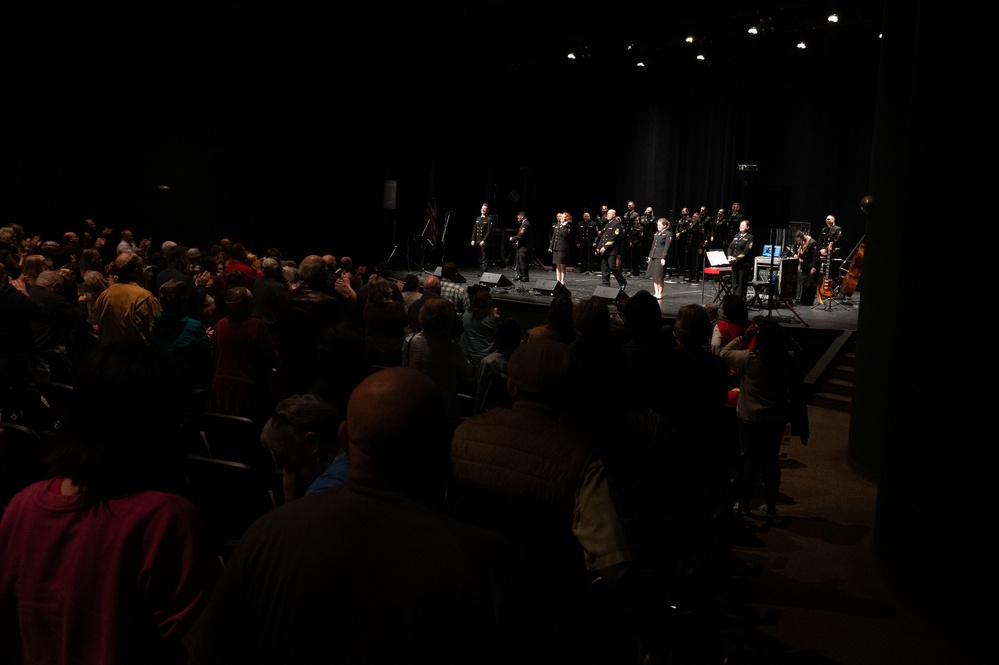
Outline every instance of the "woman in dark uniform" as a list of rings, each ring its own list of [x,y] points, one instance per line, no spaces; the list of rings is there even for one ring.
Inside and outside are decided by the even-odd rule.
[[[666,218],[658,218],[657,223],[657,231],[652,237],[647,263],[646,276],[653,280],[654,290],[653,296],[660,301],[663,296],[666,259],[672,239],[672,233],[669,229],[670,223]]]
[[[556,278],[559,283],[565,284],[566,266],[569,257],[570,245],[572,215],[568,212],[564,212],[559,214],[556,226],[553,228],[550,249],[555,267]]]

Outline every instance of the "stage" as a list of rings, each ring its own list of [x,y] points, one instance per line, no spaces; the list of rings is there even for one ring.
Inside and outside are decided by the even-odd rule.
[[[749,287],[750,316],[764,315],[777,320],[783,325],[792,328],[856,331],[861,294],[857,289],[849,298],[835,293],[833,297],[813,306],[801,305],[781,299],[777,283],[769,285],[774,297],[768,297],[767,283],[761,282]],[[555,288],[554,269],[534,267],[530,270],[530,282],[513,282],[517,272],[508,267],[492,267],[484,273],[478,267],[466,266],[459,270],[468,285],[482,283],[489,285],[501,311],[508,309],[510,314],[520,318],[522,313],[533,314],[530,318],[543,321]],[[688,282],[677,275],[665,283],[663,298],[660,304],[664,318],[672,321],[681,306],[692,303],[703,304],[714,302],[720,306],[726,290],[719,291],[717,277],[710,276],[697,282]],[[580,273],[570,267],[567,271],[565,286],[575,303],[596,295],[607,298],[612,313],[616,312],[616,305],[611,298],[619,292],[612,275],[610,289],[601,289],[601,275]],[[641,290],[652,292],[652,281],[643,274],[639,276],[625,275],[628,283],[624,291],[630,297]],[[435,270],[417,271],[421,279]],[[406,276],[404,271],[395,274],[400,280]]]

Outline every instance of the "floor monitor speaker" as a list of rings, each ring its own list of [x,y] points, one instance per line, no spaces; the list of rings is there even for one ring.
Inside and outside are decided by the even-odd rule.
[[[510,287],[514,285],[506,276],[501,273],[496,273],[484,272],[479,280],[479,284],[482,285],[492,287]]]
[[[597,286],[592,297],[603,299],[609,303],[617,303],[626,297],[626,293],[623,287]]]
[[[538,280],[533,287],[533,295],[552,296],[562,293],[570,293],[566,286],[557,280]]]
[[[433,275],[440,277],[442,274],[442,268],[443,267],[439,266],[434,270]]]

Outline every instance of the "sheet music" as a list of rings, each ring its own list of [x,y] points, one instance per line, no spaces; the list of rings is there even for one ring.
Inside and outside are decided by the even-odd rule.
[[[725,252],[720,250],[707,250],[707,256],[710,266],[715,267],[724,266],[728,266],[729,263]]]

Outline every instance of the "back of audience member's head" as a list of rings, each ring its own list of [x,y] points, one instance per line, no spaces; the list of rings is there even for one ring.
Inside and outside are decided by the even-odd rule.
[[[498,317],[495,323],[494,336],[494,346],[495,350],[508,357],[512,354],[515,349],[519,346],[523,339],[524,333],[524,329],[521,323],[517,319],[508,316]]]
[[[347,449],[350,460],[350,479],[362,485],[401,492],[416,500],[432,506],[441,506],[444,499],[450,468],[449,452],[452,423],[446,416],[442,396],[435,383],[424,373],[408,367],[389,367],[377,371],[367,377],[354,389],[348,403],[345,421],[340,425],[339,438],[341,445]]]
[[[85,274],[88,271],[95,270],[104,273],[105,269],[104,262],[99,250],[91,247],[83,249],[78,258],[77,263],[81,274]]]
[[[377,273],[372,275],[368,282],[369,288],[368,297],[368,301],[377,306],[384,306],[388,304],[392,301],[392,288],[390,282]]]
[[[455,314],[455,307],[448,298],[437,297],[428,299],[420,309],[418,320],[422,331],[428,336],[450,337],[453,330]]]
[[[457,263],[453,262],[445,262],[441,269],[441,276],[450,280],[454,281],[456,276],[459,271],[459,267]]]
[[[162,284],[158,290],[158,298],[165,312],[181,313],[186,311],[189,300],[190,294],[188,285],[184,282],[179,280],[168,280]]]
[[[749,325],[748,305],[745,299],[736,295],[730,295],[725,296],[722,305],[722,311],[726,320],[737,325]]]
[[[98,295],[108,288],[108,281],[106,275],[102,272],[95,270],[87,270],[83,276],[83,292],[89,296],[94,296]]]
[[[688,304],[682,306],[677,313],[674,328],[674,334],[677,340],[687,349],[704,348],[710,343],[713,327],[707,312],[701,304]]]
[[[573,313],[573,319],[575,327],[578,333],[584,336],[600,337],[608,334],[610,330],[610,310],[606,302],[602,298],[591,297],[575,305]]]
[[[658,301],[647,290],[640,290],[629,298],[622,311],[626,329],[630,337],[634,339],[645,340],[652,340],[663,331],[663,325],[662,312]]]
[[[113,264],[114,273],[118,280],[124,282],[142,283],[145,266],[145,262],[139,254],[131,252],[125,252],[117,256]]]
[[[65,282],[65,278],[60,270],[45,270],[40,273],[35,280],[35,284],[54,292],[62,292],[63,286]]]
[[[187,248],[180,245],[175,244],[164,251],[164,255],[168,264],[181,271],[186,271],[190,261]]]
[[[339,267],[341,271],[348,272],[353,272],[354,268],[352,258],[349,256],[342,256],[339,261]]]
[[[571,402],[574,385],[578,383],[578,367],[576,359],[569,346],[562,342],[545,338],[526,340],[514,350],[509,359],[507,387],[514,401],[522,399],[541,403],[559,410]]]
[[[141,342],[121,341],[98,347],[83,360],[74,381],[74,398],[64,427],[60,429],[57,443],[49,459],[53,474],[70,478],[81,490],[80,510],[97,509],[111,499],[130,495],[144,489],[178,490],[182,450],[177,446],[179,430],[188,412],[192,387],[186,370],[164,350]]]
[[[435,275],[429,275],[425,277],[423,284],[423,290],[424,294],[430,293],[440,295],[441,289],[440,278]]]
[[[410,292],[415,292],[420,290],[420,285],[418,276],[414,273],[409,273],[404,277],[403,291]]]
[[[490,290],[488,287],[483,287],[472,293],[470,311],[473,319],[480,320],[493,315],[495,307],[495,303]]]
[[[326,264],[319,255],[310,255],[303,258],[298,268],[298,275],[303,284],[311,289],[318,290],[324,290],[326,283],[326,278],[328,271]]]
[[[574,305],[571,297],[568,293],[562,292],[554,296],[549,306],[547,317],[547,324],[552,328],[558,332],[559,339],[564,342],[572,342],[576,334],[573,318]]]
[[[252,313],[253,307],[253,299],[252,292],[244,286],[238,286],[226,290],[224,294],[224,299],[226,311],[232,316],[237,317],[247,317]]]

